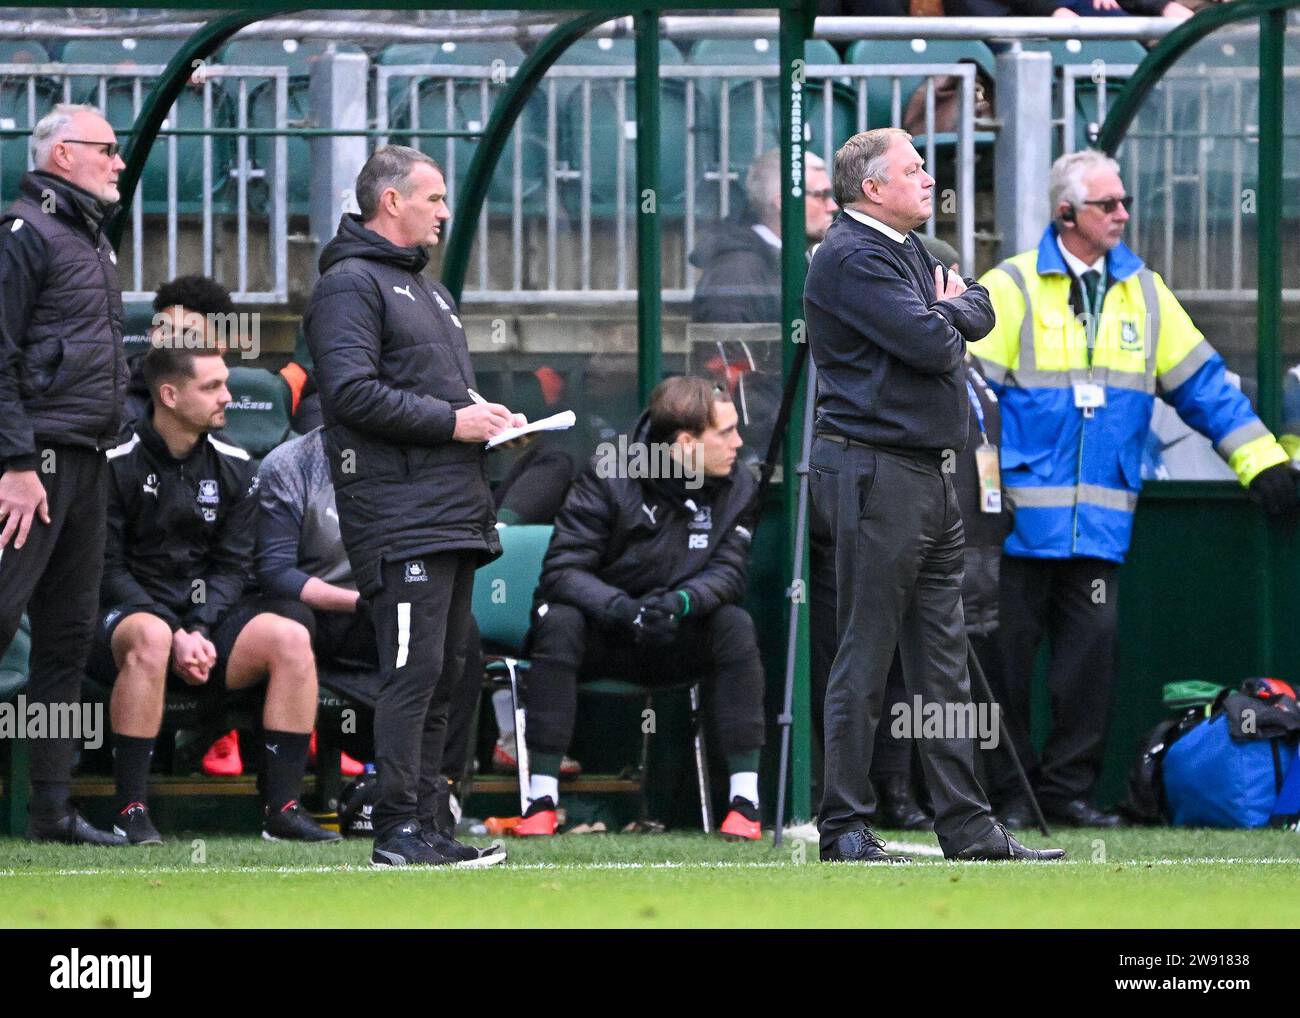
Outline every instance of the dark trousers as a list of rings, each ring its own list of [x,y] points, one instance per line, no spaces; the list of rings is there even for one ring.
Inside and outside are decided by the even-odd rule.
[[[50,524],[35,520],[21,550],[11,544],[0,553],[0,647],[8,648],[26,610],[31,628],[30,668],[26,696],[29,702],[80,704],[82,680],[96,625],[106,535],[107,463],[102,451],[70,446],[53,446],[39,449],[42,469],[36,471],[46,489]],[[77,744],[71,739],[33,739],[30,748],[31,772],[34,793],[32,811],[51,817],[66,813],[68,788]]]
[[[824,734],[823,722],[827,681],[838,647],[836,580],[833,535],[825,518],[814,511],[809,517],[810,557],[809,585],[810,647],[810,707],[812,720],[814,801],[819,800],[823,782]],[[893,737],[889,725],[880,725],[877,731],[870,772],[873,785],[888,777],[912,775],[913,741],[910,737]],[[895,704],[906,701],[906,690],[902,675],[901,658],[896,652],[889,671],[881,717],[889,718]]]
[[[824,712],[824,788],[819,820],[823,848],[841,835],[864,827],[876,807],[869,774],[887,679],[896,648],[901,656],[906,692],[927,704],[970,703],[961,590],[963,571],[963,528],[952,482],[939,465],[861,445],[846,445],[818,436],[810,458],[810,483],[814,512],[820,513],[834,539],[839,645],[828,679]],[[923,770],[936,813],[936,832],[945,853],[951,855],[985,836],[993,825],[989,808],[974,772],[974,742],[968,738],[930,738],[918,740]]]
[[[380,794],[372,812],[377,840],[405,821],[431,814],[439,786],[449,707],[464,670],[464,644],[470,620],[475,557],[469,552],[445,552],[386,562],[382,571],[383,587],[371,600],[382,678],[375,709],[374,731]]]
[[[375,627],[368,613],[354,614],[314,611],[313,647],[321,670],[337,669],[375,675],[374,694],[378,691],[378,664]],[[464,644],[464,665],[461,679],[457,682],[449,709],[442,767],[443,775],[458,779],[464,773],[468,759],[472,723],[483,680],[482,653],[478,628],[471,614]]]
[[[1036,559],[1004,555],[1000,566],[1000,628],[987,678],[1001,708],[1008,732],[1044,808],[1051,810],[1091,794],[1101,767],[1114,675],[1117,621],[1117,563],[1092,558]],[[1047,681],[1051,707],[1051,729],[1040,759],[1036,761],[1029,735],[1030,691],[1037,651],[1045,635],[1051,652]],[[1018,802],[1020,788],[1005,752],[989,753],[991,788],[996,800]]]
[[[526,702],[527,714],[526,741],[530,752],[558,755],[568,751],[574,730],[579,675],[614,676],[650,686],[674,684],[696,676],[710,680],[702,691],[711,728],[723,755],[760,749],[764,741],[763,707],[764,679],[753,622],[747,612],[737,605],[724,605],[703,619],[683,618],[675,642],[665,646],[634,646],[630,636],[593,624],[579,609],[565,604],[549,604],[545,615],[535,620],[530,637],[530,668],[527,674]]]

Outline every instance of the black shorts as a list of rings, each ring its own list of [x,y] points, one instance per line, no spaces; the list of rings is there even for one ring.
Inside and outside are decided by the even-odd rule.
[[[208,635],[217,652],[217,661],[206,683],[196,686],[188,683],[168,668],[167,685],[169,689],[197,691],[225,689],[227,662],[239,636],[247,625],[259,614],[271,613],[302,623],[311,631],[313,627],[310,610],[300,602],[254,597],[243,599],[228,611]],[[116,680],[117,669],[111,648],[113,634],[117,626],[127,617],[147,610],[133,607],[116,607],[105,612],[97,623],[93,649],[89,656],[87,671],[92,679],[104,686],[112,686]]]

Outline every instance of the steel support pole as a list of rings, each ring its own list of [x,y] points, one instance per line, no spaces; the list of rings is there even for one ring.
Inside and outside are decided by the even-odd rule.
[[[644,408],[660,378],[662,353],[662,306],[660,156],[660,92],[658,11],[647,10],[636,13],[636,115],[637,243],[638,405]]]
[[[782,221],[782,368],[787,378],[796,365],[796,344],[807,341],[802,305],[807,264],[805,236],[804,124],[808,92],[805,71],[805,41],[811,35],[813,10],[810,4],[781,11],[779,35],[781,151]],[[805,400],[801,391],[793,404],[784,446],[782,495],[783,515],[786,522],[785,560],[791,567],[785,579],[795,623],[791,628],[795,642],[790,767],[791,818],[797,822],[811,818],[811,726],[809,680],[808,604],[803,583],[794,580],[807,574],[807,549],[799,537],[797,469],[802,449]],[[795,563],[796,552],[802,561]]]
[[[310,144],[312,167],[309,212],[310,231],[317,244],[317,252],[333,238],[342,212],[355,210],[355,181],[367,157],[367,137],[363,135],[312,137]],[[364,54],[325,53],[312,63],[309,90],[310,106],[315,123],[341,130],[366,130],[369,59]]]
[[[1002,126],[995,152],[995,196],[996,220],[1002,235],[1000,257],[1005,258],[1036,246],[1050,215],[1048,188],[1052,148],[1052,129],[1049,118],[1044,115],[1044,101],[1052,92],[1052,57],[1046,52],[1023,51],[1016,46],[997,56],[998,116]]]

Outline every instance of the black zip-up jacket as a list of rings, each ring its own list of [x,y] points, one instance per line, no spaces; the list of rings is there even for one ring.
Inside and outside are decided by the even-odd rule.
[[[104,610],[127,607],[148,610],[176,628],[209,633],[252,586],[252,569],[257,505],[255,472],[248,452],[206,434],[183,460],[174,458],[150,422],[139,422],[130,440],[108,453],[110,476],[107,537],[101,601]]]
[[[971,278],[963,295],[949,301],[937,301],[933,274],[938,263],[911,233],[902,244],[841,211],[812,259],[805,286],[805,305],[810,351],[818,371],[816,430],[875,445],[935,457],[965,448],[968,414],[962,365],[966,344],[982,338],[995,324],[989,293]]]
[[[117,444],[128,370],[122,345],[122,305],[115,253],[100,229],[108,208],[86,191],[57,176],[33,170],[20,179],[20,196],[0,217],[0,466],[16,469],[36,469],[38,442],[105,449]]]
[[[501,553],[481,443],[454,442],[455,411],[472,403],[467,390],[476,387],[465,334],[448,290],[422,274],[429,257],[422,247],[400,248],[364,227],[357,215],[346,215],[320,258],[321,275],[304,314],[304,325],[322,399],[325,435],[342,534],[360,592],[369,598],[382,586],[382,562],[442,551],[473,550],[485,561]]]
[[[620,596],[639,598],[652,593],[685,590],[690,598],[689,616],[707,616],[723,604],[738,603],[745,594],[753,524],[752,512],[757,485],[749,471],[737,465],[727,478],[709,479],[693,490],[677,479],[645,480],[625,476],[632,471],[612,469],[611,443],[597,451],[588,469],[575,481],[556,520],[553,535],[543,563],[538,599],[578,607],[591,619],[612,626],[618,619],[613,609]],[[643,414],[633,434],[633,442],[646,442],[649,415]]]
[[[689,258],[691,264],[703,271],[696,285],[691,308],[691,321],[701,323],[763,323],[780,321],[781,286],[780,251],[762,239],[745,219],[720,222],[705,233]]]

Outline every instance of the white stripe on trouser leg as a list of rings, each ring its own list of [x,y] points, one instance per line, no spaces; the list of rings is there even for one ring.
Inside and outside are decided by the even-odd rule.
[[[398,640],[396,663],[397,670],[404,667],[408,659],[410,634],[411,603],[405,602],[397,604]]]

